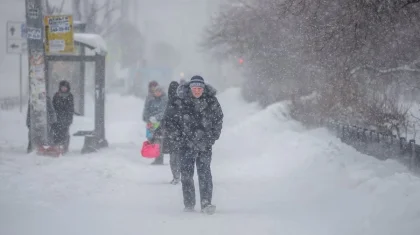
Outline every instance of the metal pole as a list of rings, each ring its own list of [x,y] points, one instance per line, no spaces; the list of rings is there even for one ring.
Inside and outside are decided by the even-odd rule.
[[[29,32],[37,32],[41,34],[41,37],[27,37],[28,56],[29,82],[30,90],[29,94],[30,100],[30,134],[31,142],[35,148],[42,145],[49,145],[49,137],[48,133],[49,129],[48,125],[47,102],[47,90],[45,72],[45,59],[44,42],[45,34],[43,24],[42,4],[42,0],[25,0],[26,12],[26,28],[29,36]]]
[[[23,87],[21,86],[23,86],[22,77],[22,54],[19,54],[19,89],[20,105],[20,111],[22,114],[23,104],[23,90],[22,92]]]
[[[82,21],[81,10],[81,0],[73,0],[72,3],[73,20],[76,21]]]

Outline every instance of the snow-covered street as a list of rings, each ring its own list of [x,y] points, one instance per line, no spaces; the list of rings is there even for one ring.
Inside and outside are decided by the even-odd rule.
[[[26,113],[0,111],[0,235],[120,235],[142,234],[153,235],[225,234],[252,235],[278,234],[289,235],[415,235],[420,233],[420,180],[395,161],[383,161],[358,153],[351,147],[343,144],[324,129],[307,130],[299,123],[289,118],[285,104],[274,104],[263,110],[255,104],[248,104],[241,98],[239,89],[230,89],[218,95],[225,115],[222,136],[214,148],[213,155],[214,203],[217,207],[217,213],[211,216],[198,213],[184,213],[181,186],[169,184],[171,177],[167,156],[165,166],[150,166],[151,161],[140,156],[140,147],[145,135],[144,124],[141,120],[143,102],[137,98],[112,95],[107,96],[106,129],[110,148],[94,154],[79,155],[83,140],[74,136],[71,141],[71,153],[58,159],[25,154],[27,140]],[[86,117],[77,117],[71,132],[93,129],[93,109],[88,107]]]

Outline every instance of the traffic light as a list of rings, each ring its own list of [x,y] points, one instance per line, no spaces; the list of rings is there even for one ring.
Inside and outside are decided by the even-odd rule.
[[[242,65],[244,61],[242,58],[241,59],[240,57],[238,61],[240,65]]]

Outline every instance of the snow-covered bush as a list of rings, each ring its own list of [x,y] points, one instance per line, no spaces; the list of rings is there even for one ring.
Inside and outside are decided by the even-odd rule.
[[[416,46],[420,32],[420,1],[412,0],[399,1],[395,0],[387,1],[347,0],[327,1],[305,0],[298,1],[290,0],[279,1],[275,0],[240,0],[228,2],[206,31],[203,46],[219,56],[223,55],[227,58],[240,56],[244,58],[247,64],[243,67],[246,78],[243,91],[246,99],[252,101],[256,100],[265,105],[295,96],[300,97],[316,92],[317,98],[310,109],[312,113],[316,112],[328,117],[374,125],[378,127],[401,125],[405,122],[405,109],[398,108],[399,100],[403,89],[412,88],[409,95],[414,98],[413,93],[419,93],[413,88],[418,85],[412,83],[419,73],[420,47]]]

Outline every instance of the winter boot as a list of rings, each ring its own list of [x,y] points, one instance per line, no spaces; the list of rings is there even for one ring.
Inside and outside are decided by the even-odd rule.
[[[156,160],[152,162],[151,165],[163,165],[165,164],[161,161],[156,161]]]
[[[195,212],[194,207],[185,207],[184,210],[184,212],[194,212],[194,210]]]
[[[170,183],[174,185],[176,185],[180,183],[180,179],[178,178],[174,178]]]
[[[208,204],[208,205],[202,208],[201,211],[201,212],[206,214],[211,215],[215,213],[216,207],[215,205]]]
[[[164,165],[164,157],[163,155],[158,157],[150,164],[153,165]]]
[[[64,154],[68,153],[69,149],[70,140],[70,136],[68,134],[66,137],[66,140],[63,147],[63,154]]]

